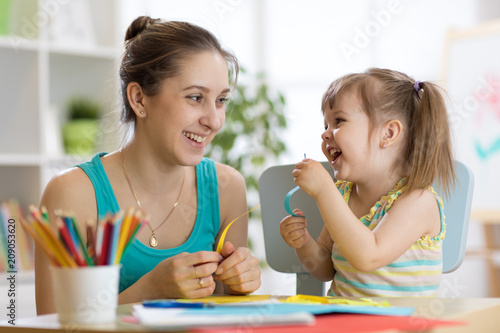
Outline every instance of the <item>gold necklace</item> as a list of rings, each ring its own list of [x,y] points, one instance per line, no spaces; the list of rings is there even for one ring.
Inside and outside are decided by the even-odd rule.
[[[155,231],[159,229],[168,219],[174,210],[178,205],[182,193],[185,177],[185,171],[184,174],[180,190],[177,199],[168,215],[166,217],[160,224],[159,226],[153,229],[149,223],[147,223],[152,232],[152,234],[149,240],[150,247],[155,247],[158,245],[158,241],[155,235]],[[143,211],[142,206],[137,196],[134,191],[128,176],[125,166],[124,161],[123,152],[124,151],[120,150],[121,156],[121,162],[126,179],[133,196],[137,204],[141,211]]]

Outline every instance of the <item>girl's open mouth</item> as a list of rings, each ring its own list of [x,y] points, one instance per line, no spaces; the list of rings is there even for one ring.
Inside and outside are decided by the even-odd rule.
[[[332,157],[332,164],[336,162],[338,158],[342,155],[342,151],[339,149],[335,148],[331,148],[330,150],[329,148],[329,152]]]

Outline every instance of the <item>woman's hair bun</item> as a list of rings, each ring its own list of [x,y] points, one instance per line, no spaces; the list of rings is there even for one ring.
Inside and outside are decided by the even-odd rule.
[[[134,38],[151,25],[158,22],[160,20],[158,19],[154,19],[148,16],[140,16],[132,22],[128,28],[125,35],[125,42]]]

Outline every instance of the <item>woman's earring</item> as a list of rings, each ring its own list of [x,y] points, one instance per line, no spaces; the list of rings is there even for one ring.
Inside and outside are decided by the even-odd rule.
[[[141,109],[140,114],[144,114],[144,111],[142,110]]]
[[[387,135],[384,135],[383,139],[384,141],[383,142],[382,149],[385,149],[386,147],[386,139],[388,138]]]

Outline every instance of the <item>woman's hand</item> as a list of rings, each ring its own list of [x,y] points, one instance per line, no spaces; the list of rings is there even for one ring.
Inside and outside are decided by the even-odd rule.
[[[260,276],[261,272],[258,263],[258,259],[251,254],[249,249],[245,247],[239,247],[235,249],[234,245],[230,242],[226,242],[221,253],[224,259],[220,264],[215,272],[215,279],[225,284],[227,292],[231,294],[248,294],[253,292],[259,288],[261,284]]]
[[[193,253],[182,253],[166,259],[161,262],[148,274],[152,274],[151,278],[152,282],[150,287],[155,289],[156,294],[154,298],[198,298],[212,295],[216,285],[212,275],[217,269],[223,258],[220,254],[214,251],[201,251]]]
[[[307,219],[304,217],[297,217],[290,215],[283,219],[280,223],[280,233],[282,237],[289,246],[295,249],[299,249],[306,245],[309,241],[312,238],[306,228],[307,226]],[[292,212],[299,215],[304,215],[300,209],[296,209]]]
[[[321,190],[330,188],[329,186],[325,186],[327,182],[331,182],[334,186],[332,178],[328,172],[321,163],[314,160],[308,159],[304,159],[304,160],[296,164],[296,168],[291,172],[294,177],[294,182],[299,185],[302,190],[310,196],[315,199],[320,195]]]

